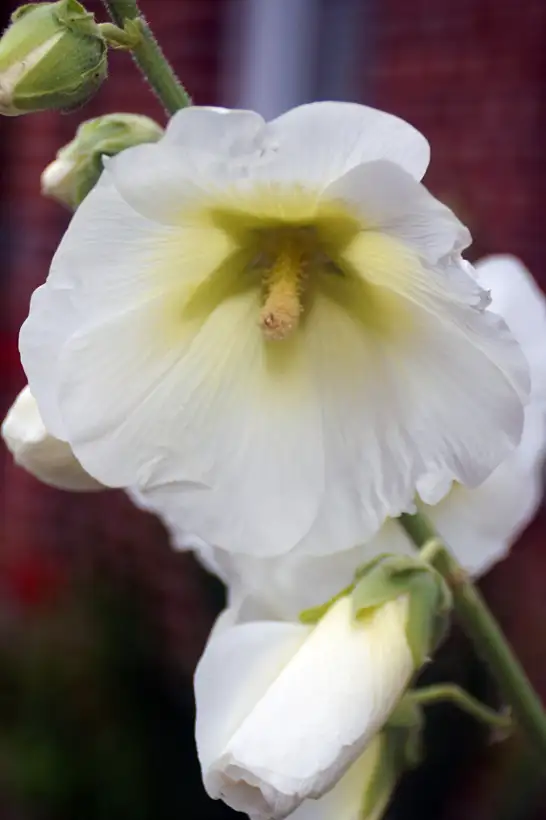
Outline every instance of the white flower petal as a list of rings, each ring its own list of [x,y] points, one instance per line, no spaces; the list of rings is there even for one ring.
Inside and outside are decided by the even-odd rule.
[[[392,115],[354,103],[321,102],[298,107],[267,124],[255,112],[192,108],[179,112],[171,121],[164,138],[157,143],[135,146],[104,162],[114,176],[117,188],[125,200],[142,215],[165,224],[177,224],[184,209],[230,187],[247,185],[250,177],[264,184],[298,185],[319,192],[359,163],[382,159],[396,163],[420,180],[428,164],[430,151],[426,139],[410,125]]]
[[[20,331],[20,348],[22,363],[37,400],[47,429],[58,438],[66,439],[65,425],[58,405],[59,377],[59,358],[67,340],[82,329],[110,319],[114,315],[127,313],[164,294],[172,303],[171,314],[176,308],[177,299],[183,304],[198,282],[213,271],[225,258],[232,247],[224,234],[195,227],[179,228],[174,236],[171,228],[159,226],[139,215],[125,203],[114,187],[111,176],[106,172],[78,209],[54,257],[48,279],[32,296],[29,316]],[[149,324],[144,318],[141,330],[145,336]]]
[[[211,793],[209,779],[216,783],[216,776],[211,771],[235,732],[309,635],[312,628],[297,624],[274,622],[258,622],[233,625],[229,609],[220,616],[220,624],[215,627],[196,669],[194,682],[196,699],[196,742],[206,788]],[[219,797],[215,792],[210,796]]]
[[[207,107],[191,106],[176,113],[169,122],[163,140],[165,144],[188,149],[198,148],[202,151],[232,157],[250,154],[258,147],[262,148],[263,133],[266,126],[264,119],[255,112],[247,110],[237,110],[218,107]]]
[[[456,250],[461,251],[471,243],[470,234],[450,209],[437,200],[405,170],[392,162],[379,160],[358,166],[334,182],[325,192],[326,196],[342,200],[356,210],[365,227],[380,231],[396,238],[412,247],[431,264],[436,264],[440,258]]]
[[[505,557],[512,545],[535,514],[542,498],[543,490],[542,468],[546,443],[544,414],[529,406],[526,411],[526,418],[522,442],[515,452],[493,472],[483,484],[471,490],[456,484],[444,499],[437,505],[425,509],[440,534],[463,567],[474,575],[483,574],[495,563]]]
[[[138,145],[104,161],[105,167],[112,176],[120,196],[141,215],[159,224],[177,226],[191,219],[196,221],[199,207],[204,208],[213,197],[238,181],[241,176],[240,170],[227,155],[210,154],[195,146],[190,150],[161,141],[155,143]]]
[[[477,280],[482,287],[491,291],[491,310],[502,317],[521,346],[530,366],[532,397],[535,402],[539,401],[546,408],[546,299],[531,275],[518,258],[508,255],[494,255],[481,259],[475,266],[475,273]]]
[[[58,289],[52,301],[48,285],[43,285],[33,292],[30,303],[32,322],[26,320],[21,328],[19,341],[21,360],[28,380],[32,383],[34,393],[39,396],[39,411],[48,430],[59,440],[66,440],[65,428],[58,402],[57,381],[57,368],[59,352],[65,340],[77,329],[79,316],[72,308],[70,290]]]
[[[370,813],[363,814],[363,806],[365,791],[381,762],[383,743],[381,734],[377,734],[372,740],[362,755],[350,768],[333,789],[317,800],[306,800],[289,816],[289,820],[381,820],[395,783],[387,783],[387,788],[380,794],[377,802]]]
[[[401,598],[382,607],[361,622],[352,620],[350,599],[344,598],[332,607],[289,661],[257,701],[258,686],[253,688],[251,710],[240,708],[236,720],[230,720],[230,739],[226,742],[227,732],[221,730],[221,742],[208,744],[203,757],[201,733],[199,729],[199,710],[211,723],[212,705],[201,707],[200,690],[204,673],[210,680],[218,675],[229,659],[233,669],[242,670],[239,685],[230,684],[231,690],[240,691],[251,684],[248,668],[239,654],[234,659],[234,648],[249,625],[221,631],[209,645],[200,663],[196,681],[198,712],[197,740],[206,789],[214,797],[221,797],[232,807],[248,813],[254,818],[285,817],[307,798],[320,796],[331,789],[363,751],[388,717],[413,674],[413,663],[405,635],[407,602]],[[232,709],[223,687],[223,707],[228,714]]]
[[[494,564],[504,558],[523,530],[535,515],[543,495],[543,466],[546,447],[546,432],[544,415],[541,409],[531,405],[526,408],[524,430],[520,445],[480,486],[471,489],[454,483],[439,501],[423,505],[423,510],[463,568],[474,576],[483,575]],[[388,521],[366,546],[370,554],[415,552],[415,548],[396,521]]]
[[[459,261],[466,273],[476,279],[480,286],[489,291],[491,300],[489,310],[503,319],[520,346],[529,366],[531,381],[530,401],[533,408],[530,415],[534,418],[540,407],[543,416],[546,410],[546,299],[525,267],[516,257],[505,255],[494,255],[479,261],[474,267],[464,260]],[[446,469],[424,476],[417,482],[417,490],[422,500],[429,505],[437,504],[451,489],[453,478]],[[535,462],[542,445],[539,432],[532,437],[524,433],[525,449],[529,450],[528,442],[532,442]],[[520,452],[514,456],[518,465],[522,464],[522,456]],[[508,530],[499,547],[499,556],[506,537],[512,537]],[[514,481],[514,500],[521,497]],[[530,424],[536,429],[540,429],[540,423],[531,419]],[[514,505],[508,501],[508,509],[514,509]],[[521,471],[520,467],[515,471],[519,475]],[[529,423],[526,416],[525,427]],[[535,498],[535,491],[530,496]]]
[[[85,471],[77,460],[68,444],[49,435],[44,425],[36,403],[27,385],[19,394],[4,420],[1,430],[2,436],[16,463],[43,482],[56,488],[74,491],[85,491],[104,490],[104,486],[97,482]]]
[[[352,582],[357,568],[382,553],[409,555],[415,554],[415,550],[398,524],[389,520],[372,540],[351,549],[326,555],[301,555],[297,552],[273,558],[264,558],[229,552],[206,545],[196,547],[198,555],[208,568],[222,579],[238,600],[243,596],[250,597],[253,602],[259,601],[264,613],[271,617],[287,620],[296,620],[303,610],[323,604]],[[176,544],[176,530],[173,535]]]
[[[449,492],[453,486],[453,477],[450,471],[446,467],[426,474],[420,477],[416,484],[417,493],[422,502],[428,505],[434,505],[439,503]]]
[[[150,491],[150,502],[210,543],[220,543],[229,549],[267,554],[285,551],[305,534],[316,516],[324,481],[320,410],[296,344],[291,348],[264,348],[256,321],[259,295],[250,292],[223,301],[194,332],[160,333],[165,306],[160,296],[153,312],[151,303],[74,335],[63,351],[61,363],[65,376],[60,390],[72,448],[88,470],[114,486],[165,485]]]
[[[339,296],[339,305],[329,298],[317,297],[307,324],[306,342],[310,347],[309,360],[320,389],[324,420],[326,492],[315,526],[297,546],[298,551],[313,553],[333,552],[371,537],[386,517],[393,517],[410,508],[417,479],[423,475],[445,469],[452,478],[470,486],[479,485],[520,439],[523,417],[521,395],[525,395],[527,368],[520,351],[497,316],[459,307],[460,295],[456,293],[452,301],[444,283],[443,300],[417,283],[410,295],[414,302],[409,311],[413,328],[394,342],[366,332],[356,314],[344,309],[350,294],[340,292],[344,285],[342,277],[328,284],[332,297]]]
[[[396,163],[417,179],[421,179],[429,163],[430,149],[427,140],[412,126],[395,116],[372,108],[354,103],[340,102],[316,102],[294,108],[268,124],[268,134],[277,137],[279,160],[286,157],[291,159],[292,172],[302,184],[325,186],[361,163],[384,159]]]

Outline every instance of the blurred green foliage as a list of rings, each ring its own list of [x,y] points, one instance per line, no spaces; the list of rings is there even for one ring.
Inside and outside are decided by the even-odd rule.
[[[0,816],[38,820],[168,820],[188,815],[206,818],[218,816],[216,806],[203,793],[193,742],[193,708],[190,681],[178,680],[165,663],[161,639],[146,613],[150,611],[139,592],[93,581],[69,587],[45,606],[20,611],[16,618],[0,618]]]

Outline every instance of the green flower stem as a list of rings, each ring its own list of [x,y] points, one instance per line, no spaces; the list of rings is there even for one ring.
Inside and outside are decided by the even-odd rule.
[[[451,702],[481,722],[498,729],[507,730],[511,729],[513,725],[510,716],[499,713],[485,705],[455,684],[442,684],[427,687],[413,691],[410,696],[413,702],[424,706],[439,702]]]
[[[446,580],[452,590],[456,614],[463,628],[472,641],[478,654],[485,663],[496,680],[504,698],[511,707],[513,716],[541,760],[546,764],[546,713],[523,668],[507,642],[500,628],[481,595],[460,566],[441,541],[428,519],[421,512],[413,515],[403,514],[398,521],[415,545],[420,549],[423,556]]]
[[[124,29],[128,23],[133,32],[137,26],[140,36],[137,43],[131,49],[135,61],[166,110],[171,115],[183,108],[191,105],[191,100],[162,51],[149,26],[140,14],[136,0],[103,0],[104,4],[116,26]]]
[[[121,48],[129,50],[133,50],[141,41],[140,33],[136,31],[132,33],[125,30],[112,23],[105,22],[98,25],[100,32],[108,44],[115,48]]]

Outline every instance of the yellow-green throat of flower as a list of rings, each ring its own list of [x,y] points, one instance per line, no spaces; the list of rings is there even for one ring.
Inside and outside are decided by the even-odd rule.
[[[262,281],[263,297],[263,305],[259,318],[259,323],[265,338],[274,341],[282,340],[288,337],[298,328],[304,308],[304,298],[310,268],[316,260],[317,251],[312,230],[303,228],[274,230],[266,237],[264,250],[267,256],[269,243],[274,254],[272,264],[265,270]]]

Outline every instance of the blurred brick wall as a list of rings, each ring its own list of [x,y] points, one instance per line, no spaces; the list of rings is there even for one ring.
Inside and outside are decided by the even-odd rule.
[[[466,219],[474,233],[476,255],[500,251],[517,253],[528,264],[540,282],[546,285],[546,240],[542,204],[546,191],[546,154],[544,148],[544,128],[546,120],[546,5],[540,0],[522,0],[518,3],[489,0],[411,0],[381,0],[374,4],[375,55],[374,82],[376,103],[408,119],[428,137],[432,145],[432,161],[426,184],[438,195],[450,200]]]

